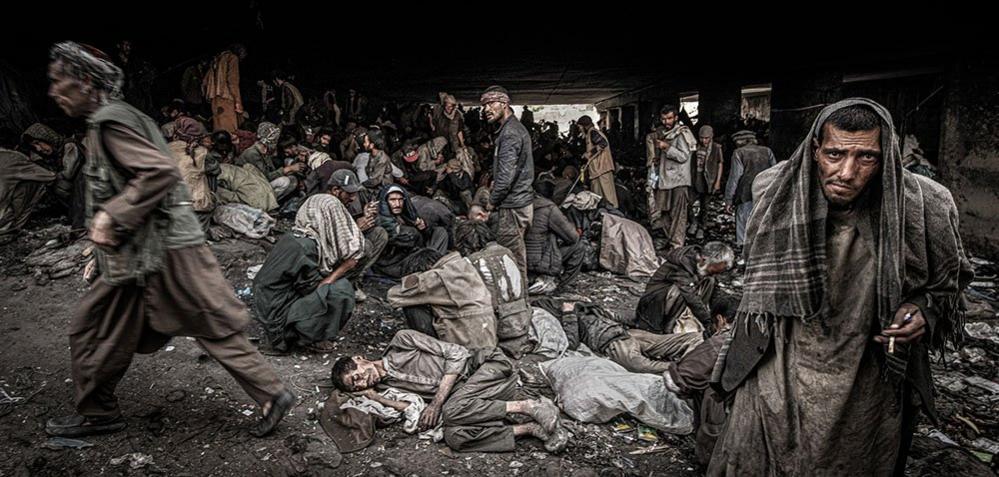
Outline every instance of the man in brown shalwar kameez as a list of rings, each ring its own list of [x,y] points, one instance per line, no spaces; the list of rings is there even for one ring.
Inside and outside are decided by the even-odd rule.
[[[792,158],[760,174],[753,185],[754,207],[747,229],[745,288],[732,338],[724,344],[712,379],[718,390],[736,392],[725,430],[714,448],[708,475],[903,475],[915,419],[920,408],[936,420],[928,352],[961,331],[956,301],[972,275],[958,232],[956,207],[949,191],[938,183],[903,170],[891,116],[881,105],[866,99],[848,99],[824,108]]]
[[[85,296],[71,322],[70,337],[73,382],[76,396],[76,414],[48,420],[45,431],[54,436],[73,436],[116,431],[126,426],[113,391],[129,366],[134,353],[152,353],[176,335],[191,336],[229,372],[262,409],[263,417],[252,432],[259,437],[270,432],[296,401],[242,331],[248,321],[247,309],[234,295],[205,239],[191,206],[191,197],[156,123],[120,98],[122,74],[100,50],[66,41],[54,46],[51,53],[49,94],[68,116],[87,118],[87,201],[91,240],[99,247],[95,250],[98,280]],[[93,276],[93,261],[85,274]]]

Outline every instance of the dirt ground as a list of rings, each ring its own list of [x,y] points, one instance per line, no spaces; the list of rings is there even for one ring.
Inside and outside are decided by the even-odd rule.
[[[631,435],[614,434],[609,424],[569,423],[573,438],[563,455],[547,455],[538,440],[520,440],[517,451],[509,454],[454,453],[445,446],[402,433],[399,425],[379,430],[375,442],[365,450],[341,456],[315,419],[320,405],[330,391],[329,368],[337,356],[358,354],[377,355],[395,332],[404,327],[401,313],[392,310],[383,299],[389,283],[367,282],[368,301],[360,304],[340,339],[337,351],[329,354],[296,353],[267,358],[298,397],[298,404],[273,435],[262,439],[252,438],[247,431],[257,417],[254,405],[228,374],[190,339],[178,337],[154,355],[138,355],[117,391],[128,425],[125,431],[109,435],[82,438],[88,448],[63,448],[44,434],[45,420],[73,411],[67,328],[75,305],[87,290],[76,265],[37,258],[63,250],[81,250],[65,228],[50,221],[34,221],[20,237],[0,246],[0,392],[16,401],[0,405],[0,475],[168,475],[173,477],[201,475],[237,476],[254,475],[476,475],[614,476],[621,475],[698,475],[704,472],[695,462],[692,437],[661,435],[659,451],[650,454],[631,454],[649,447]],[[971,339],[961,351],[949,351],[935,367],[942,423],[933,429],[928,422],[920,427],[909,467],[911,475],[989,475],[996,467],[981,463],[997,452],[982,452],[999,438],[997,374],[999,324],[994,313],[982,323],[992,327],[992,339]],[[645,285],[605,273],[587,272],[564,297],[596,301],[619,313],[631,313]],[[252,303],[246,269],[264,261],[270,242],[229,239],[211,244],[238,296]],[[709,236],[731,239],[731,218],[712,224]],[[738,269],[722,276],[722,288],[738,289]],[[929,435],[937,429],[955,443],[947,446]],[[989,263],[980,269],[994,278],[996,269]],[[260,336],[255,323],[247,331],[252,337]],[[983,291],[994,300],[995,288]]]

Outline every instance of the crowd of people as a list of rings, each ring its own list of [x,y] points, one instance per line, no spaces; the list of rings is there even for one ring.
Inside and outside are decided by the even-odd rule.
[[[613,143],[599,118],[579,117],[568,133],[513,113],[511,93],[499,85],[485,88],[476,107],[467,109],[445,92],[432,104],[386,105],[377,110],[356,90],[341,104],[333,91],[307,99],[286,72],[276,71],[263,83],[273,95],[255,120],[243,108],[239,67],[247,49],[235,44],[203,67],[200,92],[207,111],[178,98],[162,109],[159,122],[122,100],[123,70],[98,49],[67,41],[52,47],[49,94],[68,115],[88,120],[82,144],[38,123],[25,131],[21,151],[1,149],[0,234],[15,234],[48,190],[63,204],[74,227],[87,227],[98,252],[87,272],[94,285],[79,307],[70,332],[77,413],[48,421],[47,432],[61,437],[113,431],[125,426],[113,392],[136,352],[153,352],[174,335],[194,336],[262,408],[256,435],[269,434],[296,400],[243,330],[251,316],[261,325],[268,354],[299,348],[330,354],[365,293],[365,281],[374,275],[396,281],[386,299],[404,315],[407,329],[394,335],[382,357],[343,356],[332,365],[331,378],[336,390],[402,412],[414,403],[380,391],[390,389],[420,396],[419,431],[440,428],[446,444],[459,451],[512,452],[519,437],[537,437],[551,453],[564,449],[570,437],[552,400],[522,398],[516,364],[539,347],[535,318],[540,309],[556,318],[570,350],[585,349],[632,372],[660,375],[667,389],[698,409],[697,456],[712,474],[893,472],[904,460],[918,405],[933,416],[927,353],[954,333],[957,298],[969,278],[950,194],[937,183],[902,170],[890,114],[869,100],[848,100],[826,107],[794,156],[780,162],[750,129],[730,134],[735,150],[725,151],[710,125],[685,123],[674,104],[661,108],[636,173],[615,162]],[[218,209],[233,203],[294,221],[290,231],[279,237],[254,279],[252,313],[235,297],[205,241]],[[552,298],[570,287],[585,269],[621,273],[647,284],[632,318],[584,301]],[[713,200],[736,218],[735,248],[722,241],[706,241]],[[745,262],[743,296],[730,296],[715,285],[717,276],[732,269]],[[656,252],[652,235],[664,238],[667,250]]]

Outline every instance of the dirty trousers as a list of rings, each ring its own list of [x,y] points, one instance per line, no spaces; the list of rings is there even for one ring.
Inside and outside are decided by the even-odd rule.
[[[521,274],[523,282],[527,283],[527,253],[524,238],[525,232],[533,221],[533,204],[518,208],[502,208],[498,210],[496,242],[500,245],[510,250]]]
[[[618,208],[619,206],[613,172],[608,172],[597,177],[592,178],[590,182],[591,191],[599,195],[607,201],[613,208]]]
[[[225,280],[211,251],[205,246],[176,250],[168,250],[163,271],[149,276],[145,288],[134,284],[112,286],[99,280],[83,299],[71,325],[70,338],[72,369],[77,411],[85,417],[110,418],[120,415],[115,389],[131,363],[134,353],[152,353],[167,343],[172,336],[194,336],[201,346],[231,374],[251,398],[262,406],[283,391],[284,386],[268,363],[241,331],[248,321],[247,311]]]
[[[654,198],[657,208],[661,211],[661,215],[653,225],[658,228],[662,228],[672,248],[683,247],[685,242],[688,214],[688,206],[689,202],[688,191],[689,187],[681,186],[666,190],[656,189],[654,193]]]
[[[506,415],[506,402],[514,400],[516,393],[517,375],[510,360],[497,348],[473,351],[472,363],[482,362],[467,380],[457,386],[442,408],[444,438],[449,447],[457,451],[498,452],[510,452],[515,450],[515,439],[512,425],[504,422]]]
[[[658,334],[638,329],[628,330],[629,338],[616,340],[607,345],[605,353],[609,358],[631,372],[642,373],[661,374],[667,370],[671,361],[677,361],[703,341],[703,335],[699,332],[694,332],[674,334]]]

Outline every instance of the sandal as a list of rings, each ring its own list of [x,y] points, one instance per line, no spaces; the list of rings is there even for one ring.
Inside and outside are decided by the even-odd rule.
[[[285,415],[296,404],[296,397],[289,391],[285,389],[276,397],[272,399],[270,408],[268,414],[262,417],[255,428],[250,433],[256,437],[263,437],[271,433]]]

